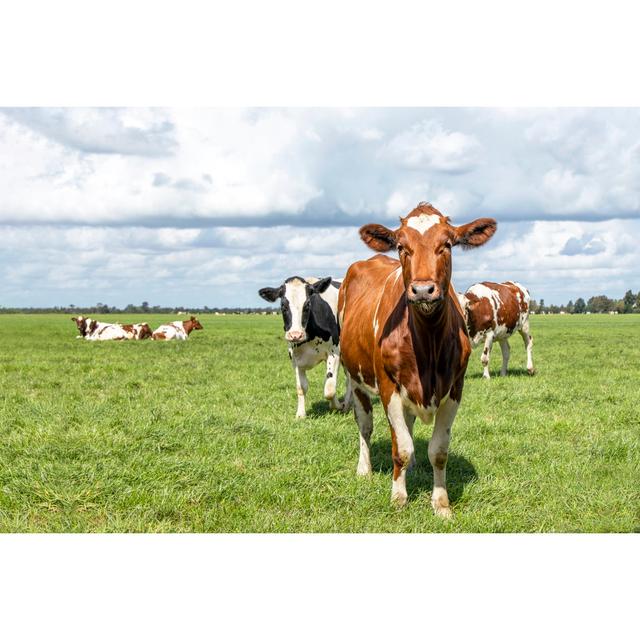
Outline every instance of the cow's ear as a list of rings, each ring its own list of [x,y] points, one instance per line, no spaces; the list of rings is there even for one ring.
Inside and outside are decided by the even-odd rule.
[[[360,228],[359,232],[362,240],[373,250],[379,252],[386,252],[396,248],[397,244],[395,232],[382,225],[376,224],[369,224]]]
[[[77,321],[77,318],[76,317],[72,317],[71,320],[75,322]]]
[[[266,287],[259,290],[259,295],[265,300],[272,303],[276,301],[283,293],[283,287],[275,288]]]
[[[332,277],[326,277],[311,285],[311,288],[314,293],[320,294],[327,290],[327,289],[331,283]]]
[[[454,245],[460,245],[464,249],[468,249],[482,245],[488,241],[493,235],[497,228],[497,221],[491,218],[480,218],[467,224],[456,227],[455,230]]]

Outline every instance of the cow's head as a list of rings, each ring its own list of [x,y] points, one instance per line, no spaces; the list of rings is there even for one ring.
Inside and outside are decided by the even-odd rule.
[[[71,318],[71,320],[75,322],[78,329],[80,333],[83,337],[91,333],[95,328],[98,323],[94,320],[80,316]]]
[[[140,340],[145,339],[152,336],[152,331],[148,323],[141,323],[139,327],[138,338]]]
[[[298,276],[288,278],[279,288],[263,288],[258,291],[259,295],[265,300],[273,303],[280,297],[285,336],[286,341],[296,344],[301,343],[307,340],[307,329],[312,301],[312,296],[321,294],[331,285],[331,277],[327,277],[312,283]]]
[[[192,323],[192,329],[199,330],[203,330],[203,327],[199,321],[196,317],[192,315],[190,318],[190,322]]]
[[[426,314],[430,314],[441,308],[449,289],[452,267],[451,250],[453,246],[459,245],[466,249],[482,245],[493,235],[497,227],[496,220],[489,218],[480,218],[467,224],[456,227],[450,224],[449,219],[428,203],[421,203],[401,221],[401,226],[394,231],[378,224],[364,225],[360,230],[361,239],[372,249],[379,252],[386,252],[394,249],[398,251],[408,302]]]

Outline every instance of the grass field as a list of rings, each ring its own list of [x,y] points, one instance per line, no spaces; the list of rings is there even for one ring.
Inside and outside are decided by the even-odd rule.
[[[480,351],[473,352],[461,408],[454,424],[448,469],[449,492],[455,515],[449,522],[433,517],[430,502],[432,475],[426,451],[431,427],[416,422],[417,467],[408,478],[410,502],[402,511],[390,506],[391,462],[389,430],[379,404],[375,408],[371,479],[357,478],[358,436],[353,416],[330,413],[322,395],[323,367],[311,371],[307,420],[295,421],[295,389],[279,316],[200,316],[205,328],[183,343],[92,343],[75,339],[76,328],[65,315],[0,315],[0,532],[541,532],[640,531],[640,316],[533,316],[535,377],[526,376],[524,352],[519,336],[513,337],[510,376],[499,378],[500,352],[494,349],[491,381],[481,379]],[[169,318],[146,316],[153,326]]]

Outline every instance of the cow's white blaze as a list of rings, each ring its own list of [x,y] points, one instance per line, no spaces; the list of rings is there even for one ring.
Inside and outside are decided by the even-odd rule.
[[[434,225],[440,223],[442,219],[441,217],[435,214],[420,214],[422,215],[410,217],[406,224],[406,226],[414,229],[423,234]]]
[[[291,326],[287,332],[290,336],[302,333],[307,334],[302,324],[302,311],[307,298],[306,283],[299,279],[295,279],[286,283],[284,296],[288,301],[291,314]]]

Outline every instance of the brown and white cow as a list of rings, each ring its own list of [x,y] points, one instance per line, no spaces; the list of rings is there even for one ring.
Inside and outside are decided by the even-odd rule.
[[[360,454],[357,472],[361,475],[371,474],[370,441],[373,425],[371,394],[379,395],[391,428],[393,468],[392,501],[402,506],[407,502],[406,470],[414,458],[413,426],[416,415],[428,423],[435,417],[435,424],[427,452],[435,474],[431,501],[436,514],[445,517],[451,516],[446,484],[446,468],[451,427],[461,400],[465,373],[471,349],[463,315],[451,281],[452,262],[451,251],[454,246],[469,248],[484,244],[498,228],[495,220],[485,217],[457,227],[430,204],[421,203],[401,221],[400,228],[392,230],[378,224],[367,224],[360,229],[361,238],[372,249],[379,252],[398,250],[399,260],[380,255],[351,264],[339,293],[339,310],[342,360],[351,378],[354,390],[354,413],[360,432]]]
[[[464,294],[458,294],[459,300],[463,308],[473,348],[484,341],[481,361],[484,368],[483,377],[489,379],[489,360],[494,339],[499,342],[502,353],[501,376],[506,376],[510,353],[508,340],[515,331],[519,332],[523,339],[527,356],[527,369],[530,375],[534,373],[532,354],[532,339],[529,326],[529,315],[530,295],[528,290],[518,282],[508,281],[503,283],[483,282],[472,285]]]
[[[75,322],[80,334],[77,338],[83,338],[90,341],[125,340],[129,339],[127,334],[122,325],[114,323],[105,323],[87,317],[79,316],[71,319]]]
[[[171,340],[187,340],[192,330],[201,330],[204,328],[195,316],[191,316],[189,320],[183,321],[177,321],[162,325],[155,330],[152,335],[152,340],[162,340],[166,341]]]
[[[152,334],[152,331],[148,323],[139,323],[135,324],[125,324],[121,325],[124,330],[127,334],[128,339],[137,340],[141,340],[151,338]]]
[[[77,338],[83,338],[90,341],[119,340],[140,340],[151,337],[152,333],[148,323],[129,324],[111,323],[106,323],[81,316],[71,318],[75,322],[80,334]]]

